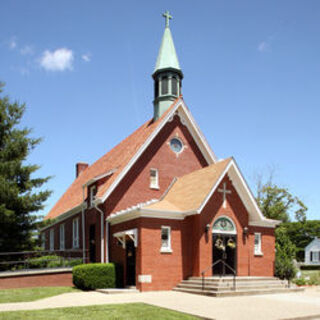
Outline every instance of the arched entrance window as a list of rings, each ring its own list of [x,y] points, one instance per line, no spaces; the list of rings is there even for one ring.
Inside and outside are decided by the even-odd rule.
[[[214,222],[212,230],[212,233],[216,233],[233,234],[237,234],[236,228],[234,223],[230,218],[223,216],[224,217],[220,217]]]
[[[236,269],[237,253],[236,255],[237,247],[237,230],[233,220],[225,216],[221,216],[213,223],[212,232],[212,247],[213,269],[212,271],[213,275],[232,275]]]

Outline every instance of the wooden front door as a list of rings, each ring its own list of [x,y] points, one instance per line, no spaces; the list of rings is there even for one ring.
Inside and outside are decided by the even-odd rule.
[[[129,286],[135,286],[136,284],[136,252],[134,244],[134,242],[130,240],[126,242],[126,285]]]
[[[212,275],[221,275],[223,276],[228,275],[234,275],[233,271],[228,267],[229,265],[232,269],[236,271],[236,262],[237,253],[236,255],[237,246],[237,242],[236,235],[220,234],[213,234],[212,240],[213,244],[213,254],[212,252],[213,259],[213,263],[221,260],[225,262],[228,266],[226,266],[223,262],[217,263],[212,269]],[[234,247],[230,244],[234,243],[235,245]]]

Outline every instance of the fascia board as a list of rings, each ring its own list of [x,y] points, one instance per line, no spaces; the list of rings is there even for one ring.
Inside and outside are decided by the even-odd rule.
[[[194,140],[200,149],[203,155],[208,155],[205,157],[209,164],[212,164],[217,162],[218,160],[201,130],[197,124],[194,118],[189,110],[183,101],[181,110],[182,110],[190,125],[189,130]],[[180,108],[179,111],[180,113]],[[199,144],[200,141],[200,146]]]
[[[61,222],[81,212],[84,204],[84,208],[86,209],[87,207],[86,203],[83,203],[69,210],[55,218],[53,223],[40,229],[40,232],[44,231],[49,228],[50,228],[56,224]]]

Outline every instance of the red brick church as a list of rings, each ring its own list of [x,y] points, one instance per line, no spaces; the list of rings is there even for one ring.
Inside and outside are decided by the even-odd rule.
[[[192,276],[200,276],[204,270],[206,276],[235,274],[239,276],[274,276],[275,244],[274,229],[278,221],[266,219],[262,214],[234,158],[218,160],[195,121],[181,94],[183,74],[178,61],[169,25],[170,14],[165,13],[166,25],[153,76],[154,84],[154,112],[153,117],[93,164],[76,163],[76,178],[45,218],[55,220],[43,230],[42,237],[47,250],[77,250],[88,262],[114,262],[123,265],[125,286],[135,286],[142,291],[172,289],[182,280]]]

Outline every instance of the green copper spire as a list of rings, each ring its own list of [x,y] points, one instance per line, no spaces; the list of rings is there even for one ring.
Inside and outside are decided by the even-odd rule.
[[[165,28],[155,68],[153,73],[154,85],[154,120],[157,120],[170,106],[175,99],[181,95],[181,84],[183,76],[179,63],[174,44],[171,32],[169,28],[169,22],[172,17],[167,10],[163,15],[165,18]]]
[[[179,63],[174,44],[171,32],[169,26],[169,20],[173,18],[172,17],[167,10],[163,15],[163,17],[165,17],[166,24],[165,25],[165,30],[163,35],[161,44],[154,72],[155,73],[163,69],[176,69],[181,71]]]

